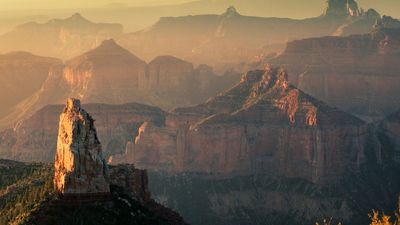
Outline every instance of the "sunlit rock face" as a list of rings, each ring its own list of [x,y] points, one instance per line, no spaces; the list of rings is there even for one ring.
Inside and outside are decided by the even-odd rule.
[[[265,70],[248,72],[236,87],[225,93],[221,97],[233,99],[224,99],[223,104],[229,103],[230,110],[225,107],[224,112],[217,110],[210,116],[191,126],[187,133],[184,150],[184,171],[199,171],[227,173],[239,173],[258,172],[289,177],[303,178],[315,182],[320,182],[324,180],[336,179],[348,168],[357,169],[364,160],[363,148],[366,131],[366,127],[363,122],[345,113],[330,107],[288,84],[287,74],[283,69],[269,68]],[[217,98],[213,101],[208,102],[204,107],[218,108],[212,105],[220,105]]]
[[[124,155],[118,157],[114,163],[123,162],[133,162],[141,167],[165,171],[192,172],[201,172],[223,174],[249,174],[260,173],[272,176],[281,176],[306,179],[316,183],[337,179],[344,173],[346,169],[357,170],[365,159],[363,150],[368,127],[360,120],[325,104],[309,96],[300,90],[288,84],[288,75],[285,70],[276,68],[261,70],[248,72],[236,86],[202,104],[194,107],[177,109],[167,116],[165,125],[159,126],[148,124],[142,125],[134,142],[129,145]]]
[[[54,183],[56,191],[61,194],[79,194],[102,193],[107,193],[110,191],[109,187],[107,167],[106,163],[102,154],[102,148],[97,136],[93,118],[85,111],[81,108],[80,101],[76,99],[68,99],[66,107],[60,117],[59,129],[57,145],[57,151],[55,159],[55,172]]]

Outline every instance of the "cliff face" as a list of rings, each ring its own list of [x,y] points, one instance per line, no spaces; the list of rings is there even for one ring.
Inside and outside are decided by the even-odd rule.
[[[75,99],[68,99],[67,104],[60,118],[57,146],[57,150],[55,160],[55,174],[54,179],[55,191],[61,195],[76,194],[89,194],[110,193],[107,166],[102,152],[102,148],[96,132],[93,118],[85,111],[81,108],[80,101]]]
[[[205,103],[192,108],[179,109],[167,117],[166,126],[159,127],[146,125],[142,127],[136,139],[135,144],[128,148],[125,156],[118,158],[123,160],[131,160],[141,167],[166,170],[230,174],[235,173],[265,173],[273,176],[300,177],[315,182],[337,178],[348,168],[356,170],[364,161],[364,147],[367,128],[363,122],[336,109],[331,108],[289,85],[286,72],[275,68],[270,68],[264,71],[254,71],[247,73],[239,84]],[[163,143],[161,148],[156,143]],[[172,164],[167,167],[166,161]]]
[[[2,92],[0,99],[2,106],[0,110],[0,116],[4,115],[9,111],[11,107],[15,105],[20,101],[31,95],[39,89],[45,80],[51,68],[61,65],[61,61],[56,59],[36,56],[29,53],[19,52],[7,53],[9,54],[0,55],[0,88]]]
[[[141,168],[180,172],[209,172],[227,174],[245,174],[262,173],[272,176],[281,176],[302,178],[315,182],[338,178],[346,169],[357,170],[365,160],[364,149],[367,130],[365,123],[339,110],[328,106],[290,85],[288,81],[289,76],[283,69],[267,68],[268,69],[248,72],[237,85],[202,104],[193,107],[177,109],[168,114],[160,109],[138,104],[132,104],[112,106],[97,104],[89,105],[85,108],[97,119],[98,134],[104,145],[105,153],[109,161],[114,164],[123,163],[134,163]],[[1,149],[3,157],[26,160],[51,160],[53,143],[51,133],[56,133],[56,127],[50,125],[49,120],[57,120],[56,116],[61,107],[52,106],[45,108],[12,130],[8,130],[2,133]]]
[[[282,175],[288,177],[301,177],[316,182],[326,179],[337,178],[348,167],[355,169],[363,162],[363,144],[366,132],[366,127],[363,122],[335,109],[331,108],[298,90],[288,85],[286,72],[274,69],[269,69],[265,71],[256,71],[248,74],[236,88],[240,90],[244,85],[250,87],[250,94],[245,96],[243,105],[224,114],[215,114],[191,127],[188,133],[189,139],[185,152],[186,162],[194,162],[186,165],[188,170],[193,171],[206,168],[206,171],[232,172],[257,171],[274,171],[272,175]]]
[[[273,64],[283,65],[287,68],[290,74],[289,81],[294,85],[304,91],[330,104],[341,108],[347,111],[358,115],[372,118],[376,117],[380,118],[394,111],[393,104],[397,104],[400,100],[396,95],[400,80],[398,75],[400,67],[397,62],[399,58],[400,29],[393,29],[379,28],[372,33],[365,35],[358,35],[346,37],[331,37],[315,38],[289,42],[284,53],[274,59],[266,61]]]

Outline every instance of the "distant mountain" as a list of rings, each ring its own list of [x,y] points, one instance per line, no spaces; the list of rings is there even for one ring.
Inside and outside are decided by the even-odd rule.
[[[216,64],[227,67],[244,61],[257,53],[268,53],[280,50],[287,41],[298,39],[331,35],[340,36],[344,35],[369,33],[381,18],[380,14],[374,10],[363,11],[355,1],[337,0],[330,0],[325,11],[321,16],[304,19],[274,18],[248,16],[242,15],[232,5],[222,15],[201,15],[177,17],[163,17],[152,26],[141,31],[122,36],[119,40],[124,46],[145,58],[152,58],[161,52],[174,55],[199,63],[203,62],[215,66]]]
[[[394,106],[400,103],[400,99],[397,93],[400,82],[400,68],[398,62],[400,58],[400,29],[389,29],[384,23],[391,20],[386,17],[378,23],[374,31],[369,34],[344,37],[327,37],[306,39],[290,42],[282,54],[273,59],[266,59],[260,66],[269,63],[286,66],[290,74],[289,80],[293,84],[308,93],[331,104],[367,119],[382,118],[396,110]]]
[[[80,14],[75,14],[65,19],[54,19],[42,24],[32,22],[21,25],[9,32],[0,36],[0,50],[5,52],[19,50],[27,51],[36,54],[62,58],[64,59],[75,56],[93,48],[103,41],[105,39],[118,36],[124,32],[121,24],[94,23],[81,16]]]
[[[214,5],[219,9],[236,3],[241,8],[246,8],[247,1],[236,0],[234,1],[198,1],[177,5],[137,8],[124,7],[120,8],[101,9],[84,11],[93,18],[105,18],[94,14],[109,15],[118,14],[122,18],[129,17],[133,14],[138,17],[152,15],[155,19],[161,17],[158,21],[148,28],[137,32],[124,34],[120,24],[94,23],[77,14],[65,19],[56,19],[43,24],[29,23],[19,26],[12,31],[0,36],[0,51],[22,50],[42,55],[55,56],[59,58],[66,59],[82,54],[100,44],[103,40],[113,38],[117,40],[123,46],[147,61],[151,60],[160,55],[172,55],[197,64],[208,64],[221,71],[247,61],[254,55],[281,51],[287,41],[298,39],[331,35],[341,36],[366,33],[370,32],[375,24],[381,17],[377,11],[370,9],[366,11],[362,10],[354,0],[329,0],[326,9],[319,16],[303,19],[247,16],[243,15],[234,7],[230,7],[222,14],[203,14],[204,10],[196,9],[196,7],[202,8]],[[183,11],[190,15],[175,17],[169,17],[175,13],[181,16]],[[259,5],[261,9],[262,1],[254,0],[254,7]],[[115,21],[115,17],[109,17],[109,21]]]
[[[66,61],[65,65],[55,67],[49,72],[47,77],[40,89],[22,100],[9,111],[4,117],[0,119],[0,128],[11,127],[16,122],[28,117],[41,108],[49,104],[61,104],[69,97],[81,98],[84,103],[97,103],[120,104],[134,102],[144,103],[168,109],[196,104],[228,87],[239,80],[239,75],[233,72],[223,76],[217,76],[212,69],[204,65],[194,68],[193,64],[171,56],[161,56],[156,58],[148,64],[117,44],[113,39],[104,41],[94,49],[70,60]]]
[[[2,106],[0,109],[0,117],[5,115],[14,106],[22,100],[28,97],[38,90],[39,90],[51,70],[62,65],[61,60],[51,58],[36,56],[26,52],[12,52],[4,55],[0,55],[0,91],[1,89],[0,101]]]

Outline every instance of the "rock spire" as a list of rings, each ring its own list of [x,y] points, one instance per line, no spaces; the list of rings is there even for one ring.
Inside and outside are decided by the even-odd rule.
[[[56,157],[55,158],[55,171],[54,184],[56,192],[62,195],[87,194],[101,194],[110,192],[109,186],[107,166],[103,156],[100,142],[98,138],[94,124],[94,120],[86,111],[81,108],[80,100],[69,98],[67,104],[60,117]]]

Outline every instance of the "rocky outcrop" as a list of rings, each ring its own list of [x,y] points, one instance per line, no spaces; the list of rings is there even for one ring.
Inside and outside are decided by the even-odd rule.
[[[115,166],[110,166],[109,170],[110,178],[110,184],[121,188],[128,193],[134,198],[142,202],[146,202],[150,200],[150,192],[148,184],[148,176],[146,170],[142,170],[136,169],[134,165],[130,164],[122,164]]]
[[[399,72],[400,67],[398,63],[399,57],[400,29],[394,29],[380,28],[369,34],[344,37],[332,37],[314,38],[289,42],[283,54],[266,62],[285,66],[289,72],[289,82],[309,94],[351,113],[371,119],[380,118],[393,112],[393,106],[400,103],[397,92],[400,83]]]
[[[86,111],[81,108],[80,101],[76,99],[68,99],[67,104],[60,118],[57,146],[57,150],[55,160],[55,172],[54,181],[55,191],[62,196],[88,194],[105,194],[110,193],[107,165],[103,156],[102,148],[94,125],[94,120]]]

